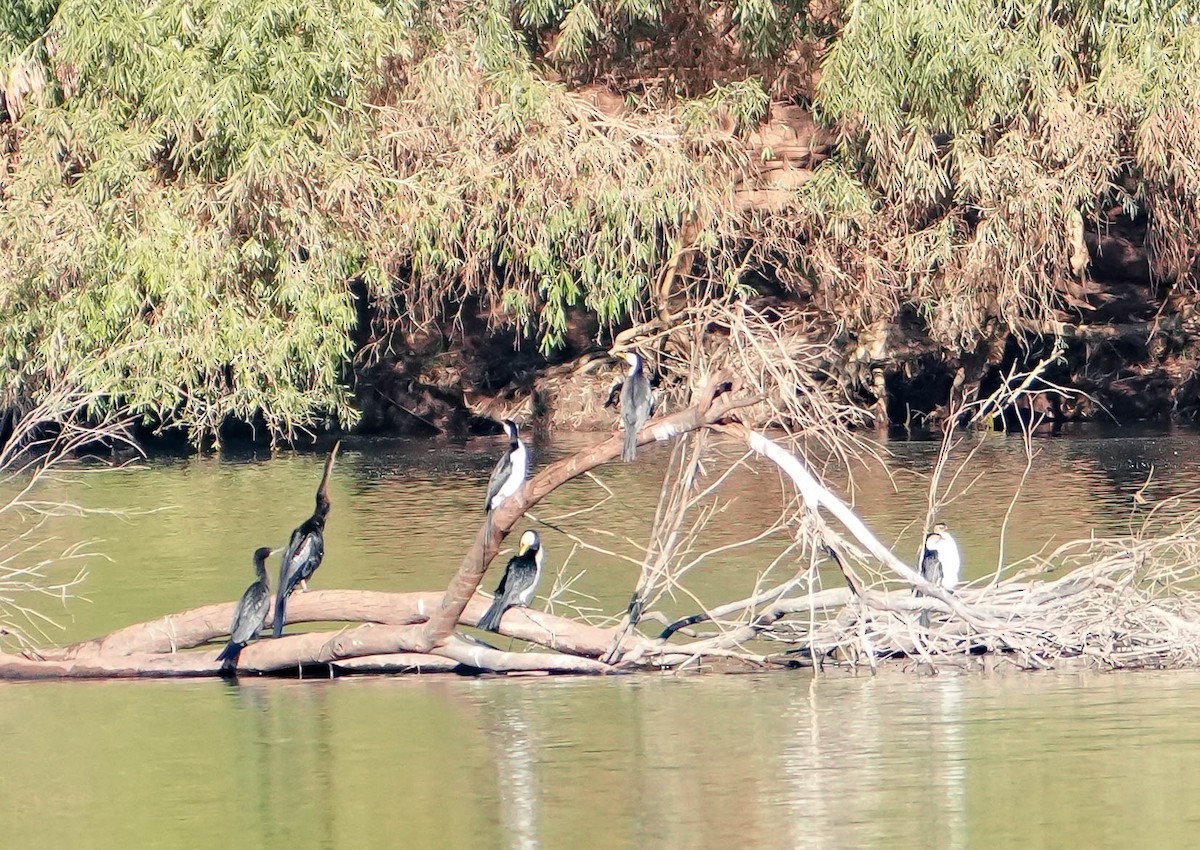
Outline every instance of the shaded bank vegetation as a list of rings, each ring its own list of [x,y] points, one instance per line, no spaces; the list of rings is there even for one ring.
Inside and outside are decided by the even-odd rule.
[[[1007,666],[1035,670],[1077,663],[1107,668],[1188,667],[1199,664],[1196,514],[1157,523],[1155,507],[1144,511],[1141,526],[1120,538],[1079,540],[1014,564],[1000,557],[995,568],[963,586],[944,586],[879,538],[863,516],[822,481],[818,469],[848,469],[878,458],[878,444],[848,436],[839,423],[848,411],[826,384],[810,380],[788,353],[792,337],[771,333],[775,323],[740,306],[736,311],[692,322],[689,407],[652,417],[636,435],[637,443],[669,442],[672,449],[647,538],[619,540],[606,526],[607,511],[623,497],[603,479],[624,450],[624,434],[600,437],[578,452],[545,466],[484,517],[469,511],[461,561],[441,591],[384,593],[347,589],[298,594],[276,618],[274,640],[251,642],[239,656],[238,671],[303,676],[372,672],[617,673],[643,670],[805,667],[859,671],[896,661],[925,670]],[[0,678],[87,678],[221,675],[218,652],[231,628],[231,603],[175,613],[72,646],[0,654]],[[610,608],[569,590],[575,579],[561,571],[553,587],[540,588],[551,610],[511,607],[489,628],[522,644],[497,645],[461,628],[479,625],[489,601],[479,588],[509,534],[523,524],[527,530],[547,528],[614,564],[637,565],[628,603]],[[925,528],[980,481],[971,464],[982,443],[998,438],[985,431],[947,430],[929,481]],[[1037,372],[1020,374],[988,399],[961,405],[951,415],[975,421],[1000,408],[1035,409]],[[747,494],[734,475],[748,468],[763,480],[754,489],[778,495],[777,509],[756,510],[741,522],[727,523],[726,508]],[[586,475],[601,493],[594,504],[579,503],[577,490],[555,513],[555,492]],[[793,434],[766,436],[743,423],[782,408]],[[720,321],[731,343],[711,358],[708,328]],[[1034,463],[1033,422],[1022,430],[1027,473]],[[1007,514],[993,517],[1001,543],[1021,489],[1019,483]],[[285,633],[286,622],[320,623],[315,632]],[[739,553],[750,555],[751,569],[735,569]]]
[[[1088,391],[1101,405],[1053,403],[1054,415],[1134,418],[1195,414],[1195,238],[1200,132],[1193,111],[1200,80],[1200,30],[1188,4],[1071,2],[797,3],[778,0],[667,4],[659,0],[418,4],[364,0],[162,0],[17,0],[0,12],[2,170],[0,204],[0,349],[10,365],[2,405],[26,410],[84,360],[99,362],[79,391],[96,394],[98,411],[123,411],[203,440],[238,422],[278,439],[331,426],[454,432],[514,412],[580,427],[597,423],[610,344],[641,344],[676,406],[690,398],[685,359],[697,315],[739,300],[787,337],[797,367],[882,423],[921,423],[1062,346],[1046,380]],[[729,341],[719,324],[708,335],[714,347]],[[786,416],[763,407],[758,422]]]

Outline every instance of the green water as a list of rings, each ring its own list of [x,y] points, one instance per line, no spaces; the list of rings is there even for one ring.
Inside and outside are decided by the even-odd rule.
[[[0,684],[0,847],[598,847],[1190,847],[1200,820],[1191,767],[1200,757],[1200,673],[947,675],[929,679],[900,673],[837,679],[792,672],[764,675],[532,679],[372,678],[368,679]],[[65,540],[91,538],[110,560],[92,559],[83,600],[46,610],[66,627],[53,638],[66,642],[175,610],[237,596],[251,579],[250,553],[259,545],[280,545],[309,510],[322,459],[319,453],[155,461],[139,469],[70,476],[50,489],[57,495],[125,513],[60,520],[54,531]],[[444,585],[476,527],[495,443],[478,440],[466,447],[368,441],[345,445],[332,488],[327,558],[315,586],[427,590]],[[1191,435],[1145,435],[1113,439],[1046,439],[1010,523],[1006,554],[1018,557],[1079,534],[1119,532],[1141,521],[1131,498],[1154,467],[1151,498],[1184,492],[1200,483]],[[1017,442],[998,438],[978,458],[988,476],[943,514],[963,544],[971,577],[995,568],[1000,524],[1025,463]],[[855,471],[855,503],[882,536],[913,552],[932,445],[893,444],[895,476],[865,468]],[[667,454],[659,446],[634,467],[612,465],[599,473],[616,495],[599,510],[555,523],[619,546],[621,537],[643,535]],[[736,496],[706,538],[729,540],[774,516],[781,492],[775,476],[742,472],[726,490]],[[635,569],[603,554],[574,552],[565,568],[593,605],[615,614],[628,596]],[[696,592],[722,598],[749,589],[761,557],[724,559],[692,582]],[[592,505],[604,492],[582,482],[561,491],[534,513],[546,520]],[[561,533],[542,528],[551,572],[561,567],[572,547]],[[543,462],[592,439],[579,436],[539,450]]]

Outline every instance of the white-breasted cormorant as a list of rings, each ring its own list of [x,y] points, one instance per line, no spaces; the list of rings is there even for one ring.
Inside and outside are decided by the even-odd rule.
[[[299,583],[307,591],[307,581],[321,564],[324,554],[324,527],[330,508],[327,487],[340,442],[335,444],[326,462],[322,478],[316,494],[316,506],[313,514],[293,532],[281,563],[273,632],[274,637],[280,637],[285,624],[287,599]]]
[[[222,671],[235,671],[241,651],[250,641],[254,640],[263,627],[271,606],[271,597],[266,567],[266,560],[274,551],[268,547],[261,547],[254,552],[253,559],[257,580],[246,589],[236,606],[230,630],[230,640],[216,660],[223,662]]]
[[[624,358],[630,367],[628,374],[621,387],[620,398],[621,412],[625,433],[622,460],[628,463],[636,459],[637,436],[647,421],[652,416],[656,405],[649,381],[644,372],[642,357],[635,352],[629,351],[623,353]]]
[[[478,628],[490,631],[498,631],[503,614],[513,606],[527,607],[532,602],[535,590],[541,576],[544,555],[538,533],[533,530],[526,530],[521,537],[517,554],[509,560],[504,574],[495,592],[495,597],[488,610],[478,623]]]
[[[949,532],[946,524],[938,522],[926,536],[921,558],[920,569],[921,576],[930,582],[952,591],[956,588],[961,578],[961,558],[956,542]],[[927,610],[921,613],[920,620],[922,626],[929,626],[929,614]]]
[[[485,507],[485,511],[490,512],[500,507],[503,502],[519,490],[526,478],[528,471],[528,450],[524,443],[518,439],[518,427],[514,421],[505,418],[503,426],[510,440],[509,448],[497,463],[490,477]]]

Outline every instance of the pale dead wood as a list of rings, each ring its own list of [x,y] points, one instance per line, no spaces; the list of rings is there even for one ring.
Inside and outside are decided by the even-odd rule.
[[[619,456],[622,439],[618,434],[591,448],[552,464],[530,480],[480,527],[472,544],[444,596],[441,604],[426,624],[421,650],[425,651],[449,638],[467,603],[475,592],[489,564],[495,557],[504,538],[522,515],[561,485]],[[759,399],[733,393],[717,397],[718,390],[733,378],[732,374],[722,372],[714,375],[698,392],[695,405],[678,413],[652,420],[638,435],[638,446],[657,440],[668,440],[678,435],[721,420],[735,410],[755,404]]]
[[[874,534],[866,522],[810,469],[800,453],[729,418],[730,413],[758,402],[762,393],[728,392],[731,372],[717,371],[697,389],[695,406],[651,422],[638,437],[641,444],[703,429],[726,436],[781,474],[781,512],[735,542],[704,548],[698,542],[706,524],[719,513],[723,490],[748,454],[712,474],[710,442],[698,435],[677,445],[632,607],[614,628],[525,608],[510,609],[500,624],[499,636],[528,643],[530,652],[463,637],[455,630],[478,621],[489,601],[475,589],[505,535],[525,512],[562,484],[619,455],[621,440],[615,436],[544,469],[484,524],[445,593],[389,593],[321,591],[297,595],[289,622],[332,622],[338,627],[251,643],[242,654],[240,672],[312,675],[371,672],[607,673],[617,669],[691,669],[716,662],[760,666],[784,662],[874,667],[888,657],[916,658],[931,668],[960,663],[966,652],[1004,655],[1020,666],[1041,670],[1068,658],[1087,658],[1106,666],[1200,665],[1200,517],[1171,534],[1082,541],[1060,547],[1044,559],[1004,568],[986,587],[952,592],[928,583]],[[73,678],[216,675],[216,644],[228,628],[231,604],[211,605],[119,630],[101,638],[34,656],[0,656],[0,678]],[[688,576],[728,551],[785,531],[792,538],[786,549],[754,574],[752,592],[735,601],[709,605],[687,587]],[[675,620],[654,640],[637,631],[643,607],[670,594],[693,600],[702,613]],[[821,561],[831,561],[846,587],[822,588]],[[935,615],[932,628],[917,625],[922,611]],[[947,454],[944,450],[933,479],[936,492]],[[786,565],[791,574],[781,582],[773,571]],[[929,505],[936,510],[944,496],[935,493]],[[658,612],[646,619],[669,622]],[[772,381],[790,380],[782,371]]]

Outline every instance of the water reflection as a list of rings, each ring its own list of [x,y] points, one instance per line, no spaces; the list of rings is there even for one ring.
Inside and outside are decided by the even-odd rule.
[[[330,682],[150,683],[0,686],[0,743],[7,768],[0,776],[0,832],[13,847],[153,846],[162,848],[236,845],[268,848],[419,847],[873,847],[1164,846],[1187,841],[1200,809],[1185,779],[1200,752],[1200,674],[959,676],[822,679],[791,673],[765,676],[653,677],[606,680],[367,680]]]
[[[1192,674],[815,678],[791,673],[766,676],[632,677],[603,680],[411,679],[126,683],[0,685],[0,835],[13,847],[155,846],[362,847],[885,847],[1163,846],[1188,840],[1200,806],[1184,779],[1200,755],[1200,676]],[[62,491],[96,507],[124,507],[129,516],[65,521],[62,538],[101,537],[112,563],[96,563],[86,589],[92,603],[69,608],[68,640],[242,592],[252,549],[278,543],[308,511],[324,454],[311,452],[273,458],[185,459],[61,485]],[[334,491],[320,586],[411,589],[443,586],[473,530],[497,445],[479,440],[468,447],[392,443],[348,445]],[[1144,433],[1118,442],[1074,438],[1042,441],[1022,502],[1013,510],[1007,552],[1015,557],[1079,534],[1122,532],[1142,516],[1131,500],[1154,466],[1151,499],[1200,486],[1194,437]],[[970,576],[985,575],[996,566],[999,525],[1025,464],[1017,441],[995,437],[978,455],[985,478],[944,513],[965,551]],[[934,445],[892,444],[899,473],[855,469],[855,501],[879,533],[913,553]],[[621,496],[604,509],[605,529],[617,537],[644,535],[667,453],[656,446],[637,464],[600,471]],[[759,467],[738,471],[716,539],[774,515],[780,496],[774,473]],[[633,569],[597,554],[579,553],[580,588],[614,611],[627,601]],[[762,561],[755,555],[726,560],[697,586],[714,595],[743,592]],[[539,509],[548,516],[591,504],[599,488],[583,481],[556,494]],[[546,529],[550,570],[570,548],[564,538]],[[577,446],[540,446],[541,463]],[[1168,517],[1197,504],[1190,495]],[[163,504],[178,510],[139,514]]]
[[[537,836],[537,809],[540,795],[536,779],[534,753],[541,748],[535,742],[531,725],[531,706],[527,697],[527,688],[517,687],[494,691],[492,703],[480,711],[492,749],[496,771],[500,827],[504,836],[503,846],[520,850],[530,850],[540,846]]]

